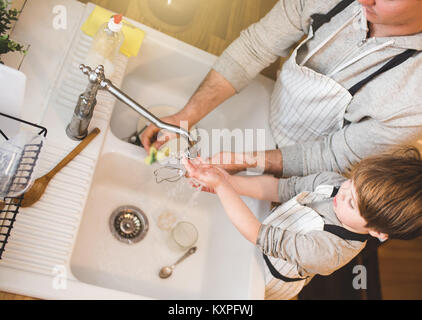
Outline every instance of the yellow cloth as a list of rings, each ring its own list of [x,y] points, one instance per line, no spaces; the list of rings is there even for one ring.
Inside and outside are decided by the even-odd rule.
[[[124,41],[120,49],[121,53],[129,57],[136,56],[138,53],[145,35],[145,32],[135,27],[123,19],[123,23],[122,31],[124,35]],[[84,33],[92,37],[94,36],[100,27],[100,26],[109,21],[113,13],[99,6],[96,6],[90,15],[81,28]]]

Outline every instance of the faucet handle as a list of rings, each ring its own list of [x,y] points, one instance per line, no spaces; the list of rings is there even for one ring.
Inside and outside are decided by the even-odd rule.
[[[94,70],[90,67],[83,64],[82,63],[79,67],[82,72],[86,75],[88,75],[89,80],[91,83],[95,83],[99,84],[103,81],[106,80],[104,73],[104,66],[100,65]]]
[[[81,64],[80,63],[79,68],[85,75],[87,75],[93,70],[90,67],[83,64]]]

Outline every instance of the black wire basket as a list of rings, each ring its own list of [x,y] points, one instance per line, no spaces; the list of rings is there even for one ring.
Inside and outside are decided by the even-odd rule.
[[[19,158],[15,173],[5,186],[5,192],[2,194],[11,195],[16,194],[24,186],[29,184],[39,157],[43,144],[43,138],[38,142],[25,144]],[[24,196],[24,194],[17,196],[8,196],[0,198],[0,259],[1,259],[10,235]],[[5,117],[12,121],[16,121],[29,126],[39,129],[38,135],[42,136],[45,138],[47,134],[47,129],[41,126],[1,113],[0,114],[1,117]],[[0,142],[2,138],[9,140],[8,135],[0,129]]]

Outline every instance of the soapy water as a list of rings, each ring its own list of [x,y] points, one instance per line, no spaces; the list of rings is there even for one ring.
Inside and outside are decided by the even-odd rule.
[[[163,199],[169,200],[164,202],[160,202],[156,204],[153,216],[158,227],[163,231],[168,230],[177,222],[173,220],[187,219],[194,211],[198,206],[198,197],[201,192],[202,186],[199,182],[190,178],[186,177],[186,169],[181,160],[185,157],[185,151],[178,150],[170,152],[169,156],[154,163],[151,167],[157,183],[154,189],[161,193]],[[166,203],[172,203],[172,208],[167,208]]]
[[[168,182],[164,185],[168,187],[162,189],[165,193],[165,197],[171,202],[175,201],[178,203],[177,208],[173,206],[172,208],[162,208],[162,203],[158,204],[157,208],[160,212],[159,216],[155,218],[155,221],[162,234],[167,240],[167,245],[171,248],[176,249],[176,247],[172,246],[171,235],[172,230],[179,222],[184,221],[192,222],[192,221],[200,211],[198,207],[198,198],[201,192],[201,188],[194,187],[191,178],[188,178],[183,174],[177,182]],[[179,159],[180,166],[184,168]]]
[[[201,188],[194,187],[191,183],[192,179],[190,178],[182,177],[177,183],[173,183],[173,188],[169,189],[167,194],[168,198],[174,200],[178,199],[182,199],[186,197],[187,192],[189,196],[186,203],[183,207],[182,212],[188,212],[192,209],[198,205],[197,200],[198,197],[201,192]]]

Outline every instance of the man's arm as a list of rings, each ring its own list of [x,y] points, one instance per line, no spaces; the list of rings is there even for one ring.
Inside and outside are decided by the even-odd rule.
[[[303,20],[308,20],[303,13],[304,9],[304,3],[318,2],[314,0],[279,0],[269,13],[258,22],[250,26],[241,32],[239,37],[227,48],[213,66],[213,68],[225,77],[239,93],[260,72],[271,64],[280,56],[286,57],[290,54],[291,48],[295,46],[307,31],[308,27],[302,25]]]
[[[319,140],[280,148],[283,155],[283,176],[305,176],[316,172],[327,171],[344,172],[354,164],[368,156],[384,152],[396,146],[414,141],[422,136],[422,105],[416,105],[408,108],[405,108],[389,117],[382,120],[370,119],[364,120],[358,123],[353,123]]]
[[[280,150],[267,150],[265,151],[258,151],[242,153],[226,152],[221,152],[214,155],[210,158],[208,160],[211,164],[216,165],[231,173],[236,173],[250,169],[251,171],[273,175],[281,178],[283,171],[283,158]]]
[[[282,147],[278,150],[241,154],[243,153],[231,153],[231,158],[237,162],[226,162],[219,166],[232,173],[249,169],[260,170],[265,173],[272,174],[280,177],[307,176],[317,172],[324,172],[329,171],[342,173],[365,157],[387,151],[399,145],[414,142],[422,136],[422,105],[415,105],[401,110],[382,120],[372,119],[370,118],[357,123],[353,123],[329,135],[318,140]],[[211,160],[218,165],[218,159],[223,159],[224,152],[213,156]],[[230,159],[227,155],[224,159]]]
[[[338,186],[342,184],[346,179],[346,178],[339,174],[334,172],[322,172],[302,177],[294,176],[289,178],[285,178],[279,179],[278,186],[278,194],[279,202],[285,202],[291,199],[302,192],[307,191],[315,191],[316,188],[321,185],[329,185]]]
[[[188,129],[190,128],[227,99],[235,94],[235,90],[231,84],[222,76],[218,72],[211,70],[183,109],[177,113],[171,116],[163,118],[163,121],[177,126],[181,126],[180,121],[188,121]],[[148,153],[151,145],[155,140],[160,129],[153,125],[150,125],[143,133],[140,140]],[[158,148],[166,141],[156,142],[155,146]]]
[[[242,176],[228,175],[227,180],[236,192],[240,195],[251,197],[260,200],[266,200],[276,202],[285,202],[291,199],[303,191],[314,191],[319,185],[331,185],[338,186],[346,180],[346,178],[339,174],[334,172],[322,172],[303,177],[294,176],[294,177],[279,179],[269,175],[253,176]]]
[[[194,125],[223,102],[234,95],[236,92],[232,85],[219,73],[214,70],[210,70],[206,77],[192,96],[186,105],[178,114],[180,118],[189,120],[189,128]]]
[[[304,33],[301,27],[302,23],[303,0],[280,0],[268,14],[260,21],[252,25],[241,33],[240,37],[233,42],[218,59],[205,79],[183,109],[177,114],[161,119],[168,123],[180,126],[180,121],[188,121],[188,126],[191,127],[226,100],[245,87],[256,75],[280,56],[287,56],[292,46],[300,40]],[[142,134],[141,141],[148,153],[151,145],[156,139],[159,129],[151,124]],[[165,141],[156,144],[157,148],[162,145]],[[307,2],[318,2],[315,0],[308,0]]]
[[[227,180],[234,189],[239,195],[247,196],[261,200],[265,200],[284,203],[304,191],[314,191],[319,185],[330,185],[339,186],[347,179],[340,174],[333,172],[322,172],[302,177],[293,176],[293,177],[279,179],[269,175],[255,176],[229,176]]]

